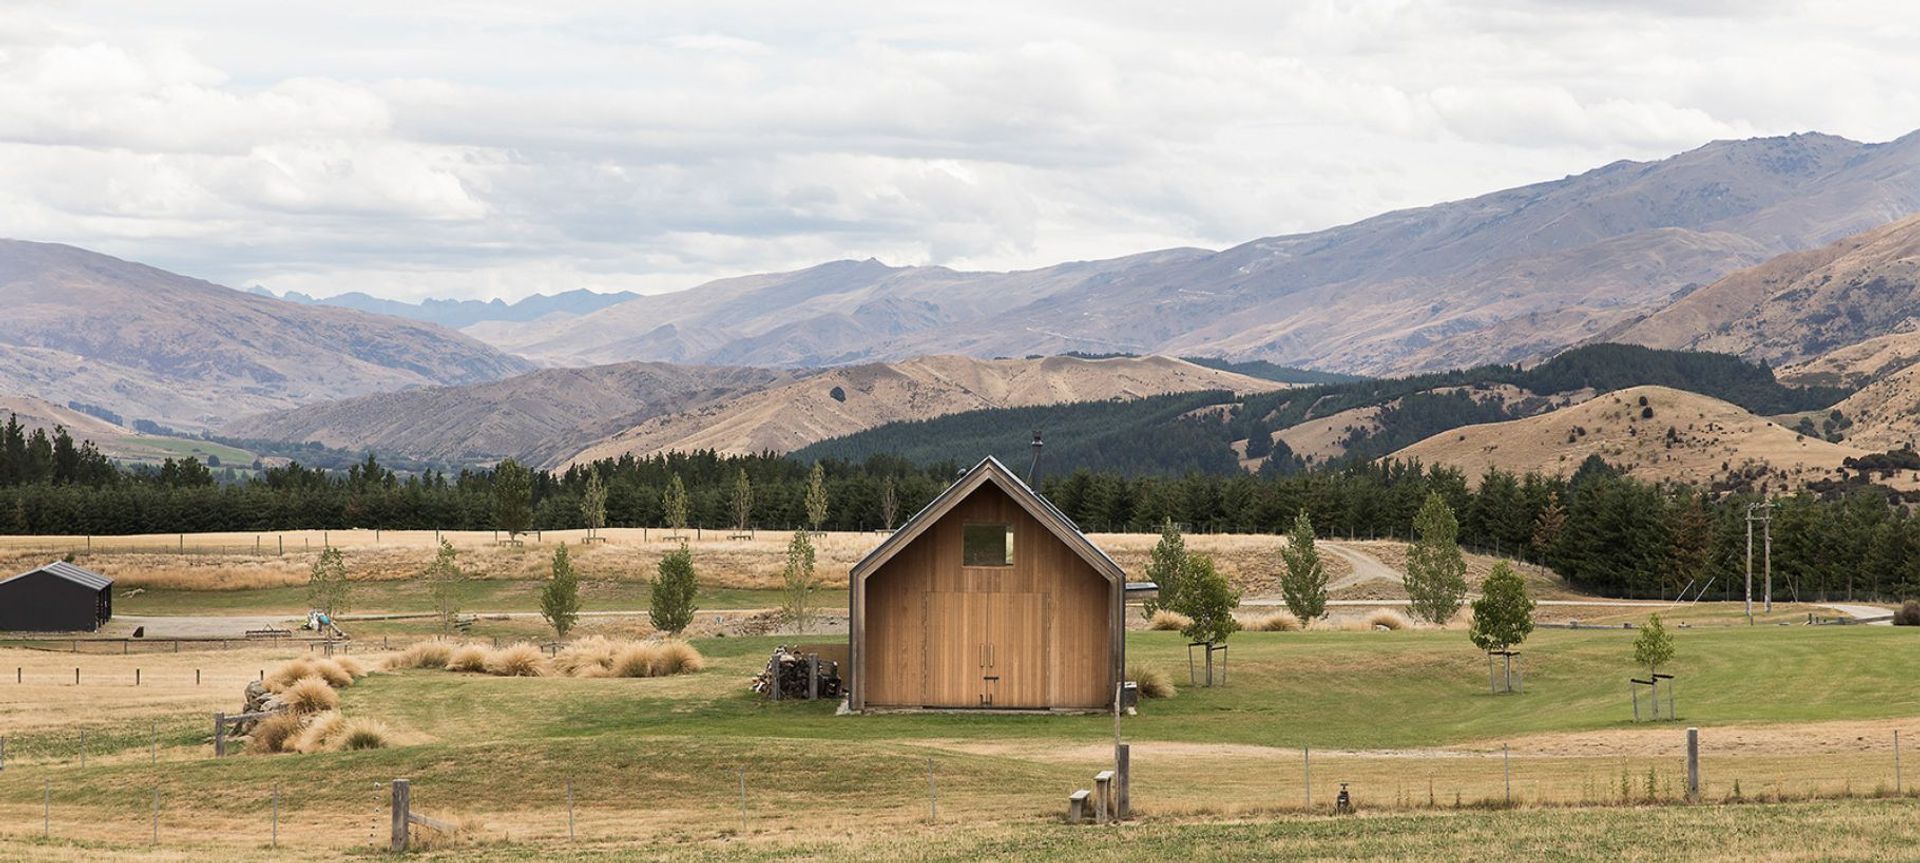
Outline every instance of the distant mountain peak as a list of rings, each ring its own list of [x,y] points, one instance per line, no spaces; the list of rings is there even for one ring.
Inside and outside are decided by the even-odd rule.
[[[603,293],[581,288],[550,295],[536,294],[511,303],[495,298],[487,300],[429,298],[417,303],[386,299],[356,291],[320,298],[294,291],[279,294],[257,285],[246,289],[248,293],[309,305],[323,305],[347,308],[438,324],[457,329],[488,321],[527,322],[558,313],[570,316],[585,314],[638,297],[636,293],[626,291]]]

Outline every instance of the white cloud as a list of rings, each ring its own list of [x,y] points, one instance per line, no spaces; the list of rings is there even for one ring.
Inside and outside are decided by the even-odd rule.
[[[1720,138],[1816,129],[1874,141],[1905,133],[1920,114],[1916,13],[1898,2],[1853,3],[1845,16],[1803,3],[1387,2],[1228,3],[1194,9],[1142,3],[807,4],[579,3],[335,4],[321,15],[233,2],[224,4],[67,3],[12,11],[0,21],[0,235],[76,243],[216,280],[324,293],[358,289],[393,296],[507,296],[582,287],[665,291],[714,277],[872,255],[893,262],[1008,269],[1178,245],[1221,246],[1572,173],[1621,158],[1655,158]]]

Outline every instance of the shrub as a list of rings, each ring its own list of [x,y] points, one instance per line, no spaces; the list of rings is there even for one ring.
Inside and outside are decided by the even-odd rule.
[[[480,672],[485,670],[489,656],[489,650],[485,646],[477,644],[463,644],[453,650],[445,666],[447,670],[467,672]]]
[[[1162,669],[1138,663],[1129,665],[1126,675],[1135,682],[1141,697],[1154,699],[1171,698],[1175,696],[1177,691],[1170,675]]]
[[[288,711],[297,715],[307,715],[335,709],[339,703],[338,693],[322,678],[315,676],[301,679],[285,689],[278,696],[281,703],[285,705]]]
[[[1298,631],[1304,628],[1299,618],[1291,612],[1282,610],[1274,613],[1249,618],[1243,627],[1250,631],[1285,632]]]
[[[384,666],[389,669],[420,668],[445,669],[449,664],[453,650],[451,646],[443,642],[433,641],[417,642],[402,652],[388,656],[384,662]]]
[[[704,658],[696,648],[684,641],[670,640],[656,644],[653,665],[653,676],[666,676],[700,671],[704,666]]]
[[[491,675],[514,677],[532,677],[543,676],[546,672],[545,656],[539,647],[531,643],[521,642],[490,652],[484,664],[484,670]]]
[[[344,751],[364,750],[385,748],[390,745],[392,732],[385,724],[377,720],[363,719],[355,719],[346,722],[335,739],[335,748]]]
[[[1894,613],[1893,624],[1900,626],[1920,626],[1920,600],[1908,600]]]
[[[270,754],[284,751],[289,740],[302,729],[302,717],[291,712],[283,712],[265,718],[256,723],[249,739],[248,752],[260,754]]]
[[[1186,615],[1167,609],[1156,609],[1148,619],[1148,628],[1157,631],[1179,631],[1187,629],[1193,625],[1193,621]]]
[[[1413,621],[1401,612],[1394,609],[1383,608],[1370,611],[1364,619],[1369,629],[1375,629],[1382,627],[1395,631],[1410,629],[1413,625]]]
[[[345,728],[345,718],[336,710],[329,710],[308,716],[301,731],[295,736],[287,748],[300,753],[311,753],[325,751],[331,747]]]

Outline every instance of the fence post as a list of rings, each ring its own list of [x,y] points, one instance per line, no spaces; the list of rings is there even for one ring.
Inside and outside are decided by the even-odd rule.
[[[397,853],[406,851],[408,847],[410,811],[410,781],[404,778],[393,780],[391,784],[391,851]]]
[[[1307,808],[1311,808],[1311,778],[1310,755],[1310,747],[1303,744],[1303,765],[1305,796],[1305,804]]]
[[[930,823],[937,823],[938,819],[937,796],[937,788],[936,784],[933,758],[929,756],[927,760],[927,769],[930,812]]]
[[[1116,745],[1116,801],[1115,810],[1116,818],[1120,820],[1130,819],[1130,743],[1121,743]]]
[[[225,730],[226,724],[224,712],[215,712],[214,717],[214,746],[216,758],[223,757],[225,753]]]
[[[568,835],[570,841],[575,839],[575,821],[573,788],[570,778],[566,783],[566,791],[568,822]]]
[[[1699,756],[1699,735],[1697,727],[1688,727],[1686,734],[1687,766],[1687,798],[1689,803],[1700,803],[1701,791]]]
[[[1896,794],[1903,793],[1902,775],[1901,766],[1899,729],[1894,729],[1893,734],[1893,748],[1896,784]],[[0,738],[0,767],[3,767],[4,745],[4,740]]]
[[[1503,772],[1505,801],[1507,805],[1511,806],[1512,802],[1510,758],[1510,749],[1509,744],[1503,742]]]
[[[277,848],[277,828],[280,803],[280,787],[277,781],[272,788],[272,805],[270,847]]]
[[[741,828],[743,834],[747,829],[747,802],[745,776],[745,770],[743,765],[738,770],[738,775],[740,798]]]
[[[819,657],[817,653],[808,653],[809,676],[807,696],[809,700],[818,700]]]

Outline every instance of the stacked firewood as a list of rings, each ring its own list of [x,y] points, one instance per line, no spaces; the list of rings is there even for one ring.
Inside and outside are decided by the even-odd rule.
[[[781,699],[806,699],[809,695],[809,664],[807,656],[794,648],[782,645],[774,649],[763,671],[752,680],[751,689],[757,693]],[[840,698],[843,693],[837,662],[822,660],[819,664],[819,677],[816,691],[820,698]],[[773,695],[778,686],[778,696]]]

